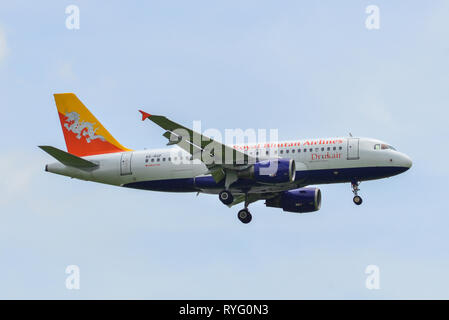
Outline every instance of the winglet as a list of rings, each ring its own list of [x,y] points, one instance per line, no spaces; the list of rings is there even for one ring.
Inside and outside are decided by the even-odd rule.
[[[142,121],[143,121],[148,118],[152,116],[151,115],[141,110],[138,111],[142,114]]]

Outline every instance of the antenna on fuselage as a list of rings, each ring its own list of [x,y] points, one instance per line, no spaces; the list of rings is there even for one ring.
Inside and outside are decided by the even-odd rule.
[[[349,136],[352,137],[353,137],[351,132],[349,132]]]

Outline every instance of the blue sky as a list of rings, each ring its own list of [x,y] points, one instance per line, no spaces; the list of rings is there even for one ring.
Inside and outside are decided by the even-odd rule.
[[[449,6],[447,1],[354,1],[348,2],[322,1],[223,1],[219,2],[201,1],[74,1],[17,1],[0,3],[0,96],[2,144],[0,162],[3,171],[0,183],[0,298],[209,298],[330,299],[449,298],[449,243],[446,192],[449,173],[447,158],[449,83]],[[119,141],[132,149],[164,147],[161,129],[141,121],[137,109],[165,115],[187,125],[200,119],[204,128],[279,128],[279,139],[356,135],[383,139],[414,159],[413,168],[401,176],[362,184],[363,206],[353,206],[350,185],[322,185],[323,208],[314,214],[296,215],[265,207],[262,202],[250,206],[254,222],[245,226],[236,219],[236,208],[228,209],[214,196],[136,191],[79,181],[43,172],[45,163],[53,161],[35,146],[45,144],[65,148],[52,93],[74,91]],[[65,267],[74,263],[81,268],[81,290],[65,289]],[[365,289],[365,267],[371,264],[380,266],[380,290]],[[365,29],[365,7],[374,4],[380,7],[380,30]],[[72,3],[80,7],[80,30],[67,30],[65,8]]]

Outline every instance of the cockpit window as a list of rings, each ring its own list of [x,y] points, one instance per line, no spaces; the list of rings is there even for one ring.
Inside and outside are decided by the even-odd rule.
[[[386,149],[396,150],[395,148],[389,145],[385,144],[375,144],[374,146],[374,150],[388,150]]]

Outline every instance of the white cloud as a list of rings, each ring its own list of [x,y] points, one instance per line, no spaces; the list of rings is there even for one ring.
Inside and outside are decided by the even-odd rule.
[[[8,51],[7,43],[6,39],[6,35],[3,29],[1,27],[0,30],[0,63],[6,58]]]
[[[64,63],[60,63],[58,67],[58,75],[64,80],[71,81],[75,79],[76,78],[74,73],[73,71],[72,64],[67,62],[62,62]]]
[[[5,169],[0,180],[0,194],[2,195],[0,198],[0,204],[3,205],[13,202],[20,198],[27,192],[32,180],[33,173],[37,172],[36,167],[36,163],[27,161],[31,157],[22,153],[9,152],[2,155],[0,159],[0,166]]]

